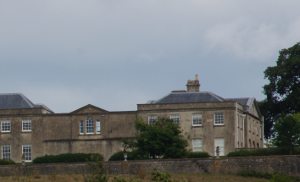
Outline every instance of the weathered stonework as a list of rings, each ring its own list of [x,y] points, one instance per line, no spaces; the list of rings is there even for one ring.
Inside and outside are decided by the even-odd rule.
[[[10,121],[10,131],[4,131],[0,130],[0,146],[10,146],[10,158],[16,162],[20,163],[23,150],[22,145],[31,145],[31,159],[45,155],[55,155],[63,153],[101,153],[106,161],[114,153],[121,150],[122,146],[121,138],[134,138],[137,132],[134,128],[134,121],[141,117],[143,121],[148,122],[148,117],[154,115],[160,118],[170,118],[171,114],[179,116],[179,125],[183,132],[190,136],[188,140],[189,144],[188,148],[193,150],[192,139],[201,139],[202,151],[207,151],[210,155],[215,156],[215,139],[224,139],[224,155],[238,148],[258,148],[263,146],[263,118],[260,114],[255,99],[245,99],[248,103],[242,103],[237,99],[224,99],[210,92],[199,92],[199,82],[197,78],[187,82],[188,90],[184,91],[173,92],[180,96],[187,95],[188,102],[168,102],[164,103],[152,101],[146,104],[137,104],[137,111],[110,112],[98,107],[92,105],[88,105],[69,113],[55,113],[45,107],[36,107],[31,103],[28,104],[33,108],[20,108],[0,109],[0,121]],[[202,124],[197,126],[193,125],[192,114],[201,114],[202,118]],[[22,126],[22,120],[31,120],[31,131],[23,131]],[[223,124],[215,124],[215,113],[221,113],[223,118]],[[93,118],[92,127],[87,124],[87,118]],[[99,124],[100,132],[97,132],[97,124]],[[4,152],[1,148],[0,157]],[[203,98],[195,99],[200,97],[203,93]],[[211,100],[205,100],[209,96]],[[88,131],[88,127],[93,128]],[[79,124],[82,120],[82,126]]]
[[[214,159],[194,159],[160,160],[153,160],[131,161],[126,162],[120,161],[105,162],[104,165],[108,174],[135,174],[141,167],[145,169],[147,174],[150,174],[154,167],[159,171],[167,171],[171,173],[229,173],[234,174],[240,171],[249,171],[253,170],[265,173],[269,173],[280,172],[287,175],[294,176],[300,176],[300,156],[260,156],[258,157],[238,157]],[[9,175],[25,175],[29,173],[37,172],[42,175],[49,175],[53,173],[58,174],[87,173],[92,172],[91,168],[84,163],[64,163],[60,164],[30,164],[25,166],[19,165],[14,165],[0,166],[0,176]]]

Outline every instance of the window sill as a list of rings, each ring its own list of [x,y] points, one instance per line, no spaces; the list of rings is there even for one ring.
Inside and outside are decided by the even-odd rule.
[[[78,134],[78,136],[88,136],[97,135],[101,135],[101,133],[92,133],[94,134],[90,133],[88,134],[82,133],[84,134]]]
[[[22,133],[31,133],[33,131],[29,130],[31,131],[22,131]]]
[[[215,125],[212,127],[225,127],[224,123],[223,125]]]
[[[1,134],[11,134],[11,131],[1,131]]]
[[[192,125],[192,128],[198,128],[203,127],[203,125]]]

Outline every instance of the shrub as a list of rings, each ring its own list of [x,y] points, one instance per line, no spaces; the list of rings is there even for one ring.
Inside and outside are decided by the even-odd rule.
[[[291,180],[289,176],[284,175],[281,173],[276,173],[276,175],[275,173],[270,181],[271,182],[291,182]]]
[[[148,159],[148,156],[136,150],[134,150],[130,152],[127,152],[127,160],[141,160]],[[118,151],[120,152],[117,152],[111,156],[108,160],[109,161],[122,161],[124,160],[124,156],[123,151]]]
[[[117,152],[111,156],[108,160],[109,161],[120,161],[124,160],[124,156],[123,151],[118,151],[120,152]]]
[[[94,155],[99,157],[102,159],[103,159],[102,155],[98,153],[93,154],[91,153],[85,154],[87,153],[73,153],[75,154],[68,153],[64,153],[66,154],[52,155],[47,155],[40,157],[35,158],[32,162],[36,164],[39,163],[59,163],[76,162],[84,162],[89,161],[91,160],[91,156]]]
[[[257,149],[252,151],[246,150],[242,150],[231,152],[227,154],[227,157],[235,157],[252,156],[261,156],[278,155],[290,155],[290,150],[287,148],[265,148],[263,149]],[[300,149],[298,148],[296,148],[292,150],[292,153],[295,155],[299,155],[300,153]]]
[[[251,170],[253,171],[241,171],[237,173],[237,175],[245,177],[250,177],[263,178],[270,179],[272,178],[272,174],[259,172],[255,171]]]
[[[15,162],[13,160],[9,159],[8,160],[4,159],[0,159],[0,165],[8,165],[15,164]]]
[[[189,152],[188,154],[188,158],[207,158],[211,156],[206,152]]]

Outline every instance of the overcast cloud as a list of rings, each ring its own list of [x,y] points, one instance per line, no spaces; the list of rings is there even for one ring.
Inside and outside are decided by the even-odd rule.
[[[193,79],[198,73],[201,86],[200,91],[210,91],[224,98],[254,96],[258,101],[266,98],[262,93],[262,86],[268,82],[264,78],[263,71],[269,66],[275,66],[279,50],[290,47],[300,41],[300,0],[285,1],[279,0],[254,0],[250,1],[232,0],[216,0],[212,1],[190,0],[133,0],[123,1],[119,0],[111,1],[87,0],[48,0],[42,1],[34,0],[1,0],[0,5],[0,59],[1,93],[22,93],[35,103],[43,103],[55,112],[70,112],[88,104],[92,104],[110,111],[117,111],[136,110],[136,104],[158,99],[173,90],[184,89],[187,79]]]

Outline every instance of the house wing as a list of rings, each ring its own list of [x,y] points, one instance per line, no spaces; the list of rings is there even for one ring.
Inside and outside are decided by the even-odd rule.
[[[248,112],[253,115],[259,118],[261,118],[262,117],[258,106],[256,100],[254,99],[252,103],[249,107],[249,111]]]
[[[107,113],[108,111],[98,107],[94,106],[90,104],[87,105],[76,110],[70,113],[75,114],[87,114],[96,113],[98,114],[101,113],[99,114],[103,113]]]

